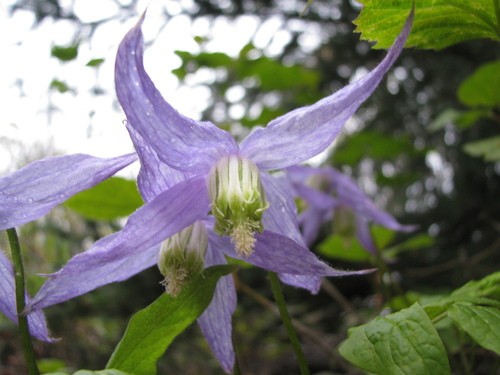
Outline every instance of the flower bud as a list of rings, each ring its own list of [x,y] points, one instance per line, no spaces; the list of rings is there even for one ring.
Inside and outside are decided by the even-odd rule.
[[[230,236],[239,255],[248,256],[252,253],[255,242],[254,232],[263,232],[262,218],[263,212],[270,206],[266,200],[260,178],[260,173],[256,165],[250,160],[234,155],[230,155],[222,158],[211,170],[208,180],[208,185],[211,202],[211,211],[215,218],[215,224],[214,229],[217,234]]]
[[[167,293],[173,296],[177,296],[185,285],[193,275],[201,273],[203,269],[205,255],[208,245],[208,235],[204,222],[198,221],[177,233],[163,242],[160,249],[158,261],[158,266],[162,274],[165,278],[161,283],[165,288]]]

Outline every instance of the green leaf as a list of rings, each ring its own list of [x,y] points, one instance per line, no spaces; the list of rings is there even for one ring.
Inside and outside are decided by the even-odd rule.
[[[99,66],[105,61],[104,58],[95,58],[97,59],[93,59],[88,62],[87,62],[86,66],[93,67],[97,67]]]
[[[61,93],[64,93],[70,90],[70,88],[65,82],[55,79],[53,79],[50,84],[50,88],[57,91]]]
[[[461,84],[458,90],[458,97],[460,101],[466,105],[473,107],[500,107],[500,61],[496,61],[485,64],[479,68]]]
[[[414,251],[429,247],[434,243],[434,239],[430,236],[426,234],[419,234],[395,245],[389,248],[385,249],[383,254],[389,258],[394,258],[398,254],[402,252],[410,251]]]
[[[438,375],[450,374],[450,369],[445,348],[435,328],[425,312],[417,303],[408,308],[384,317],[378,317],[367,324],[349,329],[347,338],[339,347],[339,353],[345,358],[357,366],[371,373],[383,375],[401,374]]]
[[[453,321],[481,346],[487,349],[491,350],[500,355],[500,309],[488,306],[479,306],[468,303],[454,303],[448,310],[448,314]]]
[[[60,60],[63,61],[70,61],[76,58],[78,54],[78,44],[66,47],[60,46],[53,46],[51,50],[51,56],[55,57]]]
[[[470,142],[464,145],[464,151],[468,154],[472,156],[476,156],[484,158],[485,161],[490,161],[495,162],[500,160],[500,136],[497,136],[473,142]]]
[[[238,267],[232,265],[210,267],[195,278],[185,287],[177,297],[173,297],[165,293],[149,306],[135,314],[131,319],[124,335],[111,357],[106,367],[119,369],[137,375],[150,375],[156,373],[156,362],[169,346],[175,337],[186,329],[208,306],[212,298],[217,281],[223,276],[228,274]]]
[[[414,3],[416,8],[413,26],[406,46],[430,49],[442,49],[448,46],[467,40],[487,38],[496,41],[500,40],[500,27],[495,13],[494,0],[419,0]],[[412,0],[359,0],[364,5],[360,15],[354,22],[357,26],[356,31],[361,32],[363,39],[377,42],[375,48],[389,48],[401,30],[412,6]]]
[[[318,245],[318,249],[321,254],[329,258],[330,258],[353,262],[364,262],[370,260],[371,256],[369,252],[365,250],[355,237],[348,237],[337,235],[331,235]]]
[[[118,177],[113,177],[106,180],[92,188],[75,195],[65,202],[65,205],[85,217],[94,220],[111,220],[126,216],[132,213],[144,203],[138,192],[134,181],[129,180]]]

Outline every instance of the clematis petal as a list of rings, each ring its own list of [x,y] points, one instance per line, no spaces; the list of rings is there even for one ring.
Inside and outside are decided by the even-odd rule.
[[[14,273],[12,265],[1,249],[0,252],[0,311],[4,313],[7,318],[16,324],[18,323],[15,291]],[[50,337],[43,312],[41,310],[28,315],[28,323],[31,334],[38,339],[43,341],[50,342],[58,341],[55,339]],[[29,298],[26,294],[25,301],[28,302]]]
[[[237,150],[237,145],[229,133],[208,122],[195,121],[180,114],[164,100],[145,70],[143,62],[143,38],[141,27],[144,18],[144,14],[137,25],[130,30],[124,38],[119,47],[116,60],[115,71],[116,90],[118,98],[130,124],[157,153],[159,158],[173,168],[196,173],[206,173],[213,164],[222,156]]]
[[[386,56],[378,66],[359,80],[310,106],[297,109],[286,114],[270,122],[266,128],[257,129],[246,138],[241,145],[241,153],[251,159],[262,169],[281,169],[305,161],[318,154],[329,146],[338,134],[347,120],[372,93],[400,54],[410,30],[412,24],[413,10],[409,16],[403,29]]]
[[[231,373],[234,367],[235,355],[232,340],[232,316],[236,308],[236,293],[231,274],[220,279],[217,285],[213,299],[210,305],[198,319],[199,326],[209,345],[212,351],[220,363],[225,372]],[[209,246],[205,260],[205,267],[227,263],[221,251],[209,242]]]
[[[256,241],[253,253],[247,258],[240,257],[235,251],[233,246],[231,246],[229,238],[215,235],[209,232],[210,241],[213,241],[214,245],[221,249],[229,256],[235,258],[244,260],[261,268],[275,272],[297,275],[319,276],[345,276],[366,274],[374,270],[349,271],[337,270],[330,267],[319,259],[305,247],[298,244],[294,241],[287,237],[276,233],[265,230],[262,234],[256,233]]]
[[[135,274],[156,263],[158,250],[156,246],[166,239],[197,220],[205,217],[209,208],[208,195],[205,180],[201,178],[193,178],[182,182],[162,193],[131,215],[122,230],[98,241],[88,250],[75,256],[59,271],[51,275],[33,299],[27,306],[26,311],[37,310],[69,299],[81,295],[106,284],[127,279]]]
[[[373,240],[367,220],[359,215],[356,215],[356,234],[359,241],[364,248],[374,255],[377,253],[377,247]]]
[[[313,294],[317,294],[319,292],[321,285],[321,278],[316,276],[303,275],[283,274],[279,274],[280,280],[284,283],[291,286],[305,289]]]
[[[299,222],[304,240],[307,245],[310,246],[315,242],[319,234],[322,224],[329,220],[332,215],[332,210],[320,210],[314,207],[310,207],[302,212],[299,216]]]
[[[269,203],[269,208],[264,212],[263,219],[264,228],[273,232],[279,233],[292,239],[302,245],[304,241],[298,227],[296,207],[293,198],[290,194],[291,189],[285,179],[273,177],[265,173],[261,173],[261,178],[266,197]]]
[[[49,212],[53,207],[63,202],[73,195],[95,185],[111,176],[121,169],[137,160],[137,155],[133,154],[107,159],[103,159],[81,154],[49,158],[33,162],[11,174],[0,178],[0,230],[18,226],[37,219]]]
[[[157,154],[135,129],[127,122],[127,130],[128,130],[140,160],[141,167],[137,179],[138,188],[144,200],[148,202],[158,195],[172,186],[192,176],[192,173],[184,172],[179,171],[170,167],[166,164],[159,160]]]
[[[375,204],[359,187],[353,180],[346,175],[330,167],[323,168],[323,173],[327,176],[332,187],[336,193],[341,204],[351,207],[356,214],[370,221],[372,221],[387,228],[398,231],[412,231],[416,229],[416,226],[412,225],[404,225],[399,223],[393,216],[378,208]]]

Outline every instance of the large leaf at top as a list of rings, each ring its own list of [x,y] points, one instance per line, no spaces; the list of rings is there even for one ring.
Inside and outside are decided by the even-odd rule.
[[[339,346],[339,353],[345,358],[357,366],[371,373],[383,375],[401,374],[440,375],[450,374],[450,369],[445,348],[435,328],[425,312],[419,304],[415,304],[411,307],[383,317],[378,317],[367,324],[349,329],[347,339]]]
[[[149,306],[135,314],[131,319],[124,335],[111,357],[106,367],[116,369],[136,375],[151,375],[156,373],[156,362],[165,351],[176,336],[182,332],[197,319],[210,303],[218,280],[223,276],[228,274],[238,267],[234,265],[212,266],[195,278],[185,287],[177,297],[173,297],[165,293]]]
[[[496,0],[417,0],[415,5],[416,9],[413,27],[406,46],[430,49],[441,49],[460,42],[468,40],[485,38],[500,41],[500,28],[499,21],[496,17],[494,4]],[[357,26],[356,32],[361,32],[363,39],[377,42],[375,48],[389,48],[401,30],[412,5],[413,0],[359,0],[364,5],[360,15],[354,22]]]
[[[111,220],[126,216],[132,213],[144,203],[137,190],[136,185],[134,181],[117,177],[113,177],[106,180],[92,188],[77,194],[72,197],[65,202],[66,206],[87,218],[95,220]]]

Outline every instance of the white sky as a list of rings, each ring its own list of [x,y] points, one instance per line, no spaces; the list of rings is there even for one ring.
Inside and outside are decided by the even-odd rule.
[[[249,42],[257,29],[253,42],[271,55],[279,52],[290,36],[283,28],[284,21],[280,16],[273,17],[261,25],[257,17],[244,16],[231,23],[223,18],[218,18],[211,24],[207,18],[199,18],[192,22],[189,17],[180,14],[182,7],[187,8],[195,6],[190,0],[164,0],[140,1],[133,18],[124,15],[101,24],[90,39],[86,38],[80,43],[77,59],[64,63],[50,56],[52,45],[69,46],[78,36],[78,27],[69,21],[45,19],[37,27],[32,11],[17,11],[12,15],[7,14],[8,7],[14,0],[0,2],[0,48],[3,57],[0,72],[0,103],[1,108],[0,139],[9,139],[10,148],[0,142],[0,171],[9,171],[17,168],[15,159],[19,154],[25,157],[35,144],[51,144],[58,153],[73,153],[80,152],[103,157],[117,156],[131,151],[132,145],[122,122],[125,117],[120,108],[116,106],[113,72],[116,49],[123,36],[137,20],[137,16],[149,5],[148,12],[143,28],[146,42],[154,42],[146,48],[145,59],[146,69],[166,99],[183,114],[197,119],[206,105],[209,90],[204,86],[190,87],[206,79],[202,72],[191,78],[189,87],[179,87],[177,79],[170,71],[180,66],[181,60],[174,54],[175,50],[199,51],[199,47],[192,37],[199,35],[208,35],[210,40],[206,46],[206,50],[223,52],[236,56],[242,46]],[[119,13],[116,3],[111,0],[66,0],[60,2],[62,6],[72,10],[84,24],[109,18]],[[301,41],[305,49],[314,48],[320,41],[321,31],[312,26],[305,30]],[[54,78],[67,83],[76,92],[62,94],[48,88]],[[85,66],[89,60],[102,57],[106,60],[98,69]],[[104,90],[104,95],[95,96],[90,92],[96,84]],[[163,14],[165,10],[171,17],[165,27]],[[20,140],[23,147],[13,147]]]

